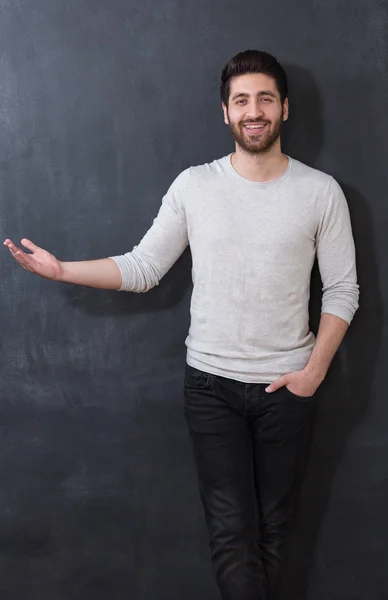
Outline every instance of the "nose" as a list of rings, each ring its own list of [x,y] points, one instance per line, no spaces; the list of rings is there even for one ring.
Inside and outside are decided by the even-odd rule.
[[[261,118],[264,116],[264,111],[260,101],[254,101],[250,102],[247,108],[247,117],[252,119],[256,119]]]

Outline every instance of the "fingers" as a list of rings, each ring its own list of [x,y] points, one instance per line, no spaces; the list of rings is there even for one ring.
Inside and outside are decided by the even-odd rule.
[[[28,239],[24,238],[21,240],[21,244],[26,248],[32,252],[35,252],[41,249],[40,247],[36,245]]]
[[[270,384],[265,390],[266,392],[271,393],[276,391],[282,387],[284,387],[288,382],[288,378],[285,376],[283,376],[278,379]]]
[[[22,245],[33,253],[39,250],[41,250],[41,248],[33,243],[33,242],[26,238],[22,238],[21,243]],[[11,251],[15,252],[20,249],[13,243],[11,239],[6,239],[3,243],[4,243],[4,245],[8,247]]]
[[[4,245],[10,250],[11,254],[15,255],[19,250],[19,248],[9,239],[8,239],[4,241]]]
[[[26,269],[31,271],[31,262],[30,255],[26,254],[21,250],[9,239],[4,241],[4,245],[8,248],[10,252],[17,262]]]
[[[12,248],[10,247],[15,247],[12,241],[13,240],[11,240],[7,238],[3,243],[4,245],[10,249]]]

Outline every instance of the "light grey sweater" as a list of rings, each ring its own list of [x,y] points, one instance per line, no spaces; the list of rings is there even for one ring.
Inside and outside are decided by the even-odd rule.
[[[311,270],[317,254],[323,287],[322,312],[333,314],[350,323],[358,306],[358,287],[356,279],[355,252],[347,203],[341,188],[332,177],[289,157],[287,169],[278,179],[263,183],[251,182],[234,171],[229,155],[211,163],[187,169],[176,178],[164,198],[159,212],[151,227],[132,252],[112,258],[120,268],[122,279],[121,290],[144,292],[157,285],[189,244],[193,263],[193,290],[191,302],[191,324],[186,342],[188,364],[203,371],[248,383],[271,382],[284,373],[305,368],[316,340],[309,328],[308,308]]]

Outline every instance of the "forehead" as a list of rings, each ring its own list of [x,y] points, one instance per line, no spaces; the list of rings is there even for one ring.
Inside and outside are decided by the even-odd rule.
[[[280,97],[275,80],[270,76],[260,73],[255,73],[251,74],[246,74],[233,77],[230,82],[230,99],[234,94],[244,93],[252,95],[257,94],[263,91],[272,91],[276,96]]]

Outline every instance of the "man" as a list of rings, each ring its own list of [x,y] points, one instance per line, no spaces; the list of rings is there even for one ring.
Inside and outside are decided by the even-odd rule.
[[[125,255],[94,261],[62,262],[26,239],[21,242],[33,254],[26,254],[9,240],[4,242],[18,262],[27,269],[49,279],[100,288],[145,292],[157,284],[189,244],[193,262],[193,288],[185,381],[185,411],[193,446],[216,578],[223,600],[263,600],[272,597],[281,567],[286,530],[292,516],[305,449],[314,410],[314,394],[320,385],[358,307],[354,244],[346,200],[338,183],[331,177],[281,153],[280,131],[289,114],[287,75],[274,57],[261,51],[246,51],[235,56],[224,68],[221,79],[221,94],[224,119],[235,139],[235,152],[214,162],[185,170],[179,175],[164,198],[157,218],[138,246]],[[311,269],[317,255],[323,285],[322,314],[317,339],[309,330],[308,306]]]

